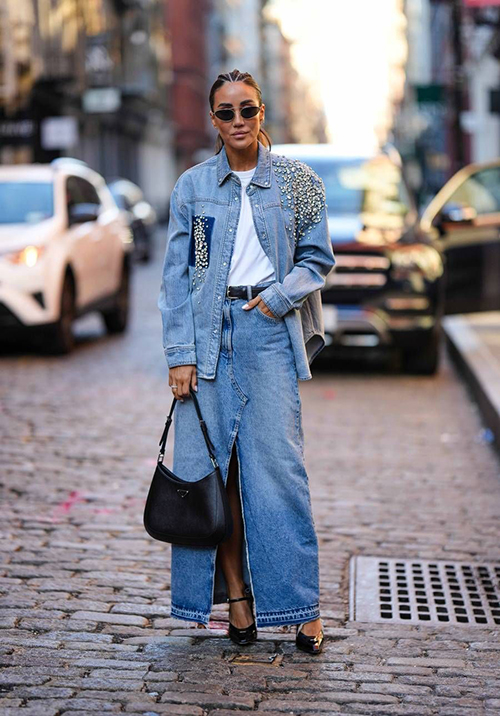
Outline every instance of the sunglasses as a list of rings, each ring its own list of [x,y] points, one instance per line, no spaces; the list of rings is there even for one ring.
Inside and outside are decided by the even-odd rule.
[[[231,121],[234,119],[236,113],[234,109],[222,109],[214,112],[214,115],[219,119],[224,122]],[[241,117],[245,119],[249,119],[255,117],[259,112],[262,106],[246,106],[240,109],[240,113]]]

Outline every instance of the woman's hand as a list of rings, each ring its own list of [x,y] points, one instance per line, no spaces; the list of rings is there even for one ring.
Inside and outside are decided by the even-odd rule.
[[[248,310],[252,309],[258,305],[259,306],[258,310],[260,310],[265,314],[273,318],[277,318],[271,310],[267,306],[261,297],[258,295],[246,303],[243,307],[244,310]]]
[[[197,390],[197,384],[196,365],[181,365],[169,369],[169,384],[172,388],[174,397],[183,402],[183,398],[190,397],[190,386],[195,390]]]

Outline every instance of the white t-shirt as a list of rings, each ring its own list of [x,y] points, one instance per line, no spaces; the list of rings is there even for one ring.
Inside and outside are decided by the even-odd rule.
[[[246,193],[246,189],[249,184],[256,169],[255,167],[245,171],[233,171],[241,180],[241,204],[239,222],[233,250],[228,278],[228,285],[252,285],[275,280],[275,274],[271,262],[262,248],[255,230],[250,200]]]

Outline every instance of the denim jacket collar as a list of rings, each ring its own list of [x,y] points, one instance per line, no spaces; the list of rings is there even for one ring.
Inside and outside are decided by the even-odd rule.
[[[270,187],[271,179],[271,159],[270,152],[259,140],[258,145],[258,158],[256,170],[250,182],[264,188]],[[224,144],[217,156],[217,178],[219,187],[232,171],[228,159]]]

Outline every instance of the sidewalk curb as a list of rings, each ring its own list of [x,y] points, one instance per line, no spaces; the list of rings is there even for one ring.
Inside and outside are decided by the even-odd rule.
[[[487,427],[493,432],[495,448],[500,452],[500,372],[498,364],[486,345],[478,338],[476,334],[466,321],[459,316],[447,316],[443,321],[443,327],[449,354],[460,372],[477,403]]]

